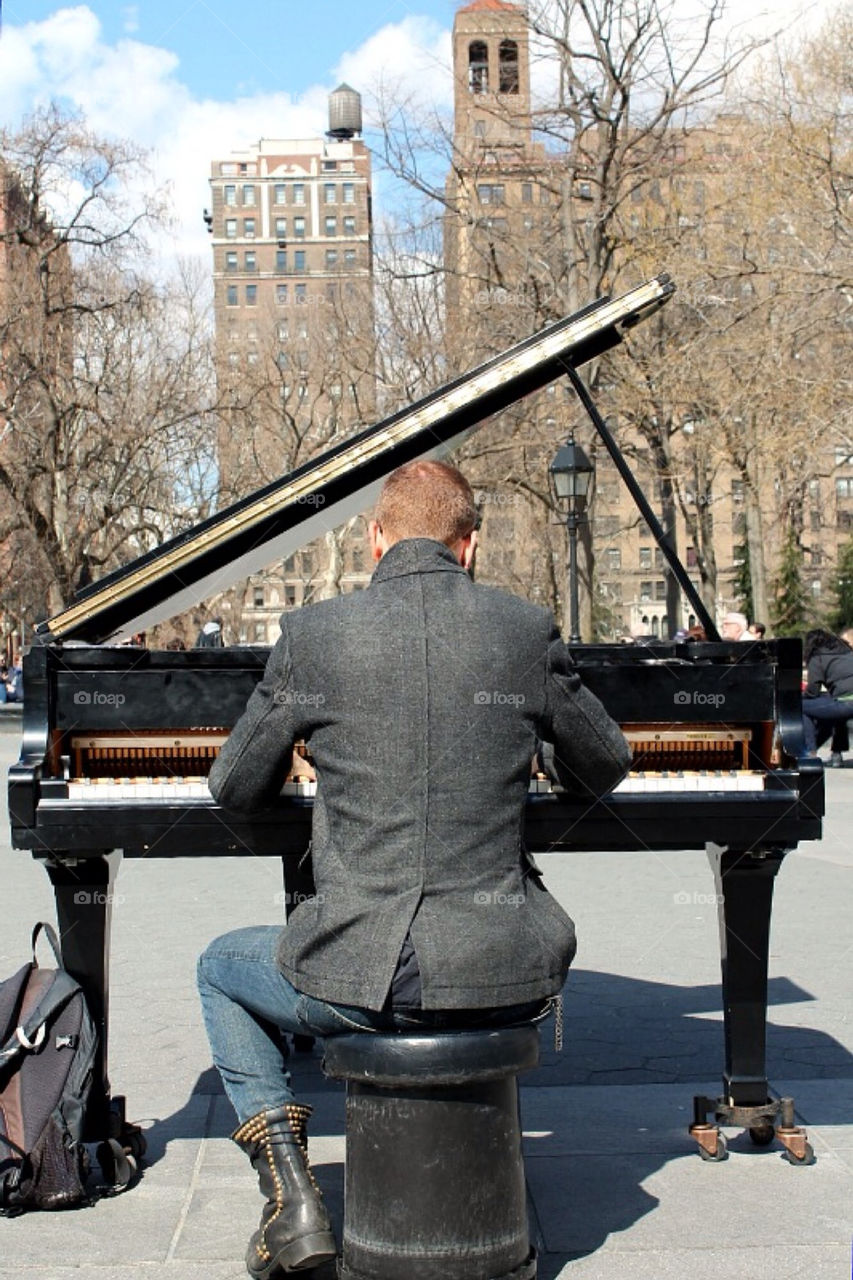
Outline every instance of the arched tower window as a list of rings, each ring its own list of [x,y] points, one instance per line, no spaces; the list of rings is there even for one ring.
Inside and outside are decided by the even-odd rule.
[[[482,41],[473,41],[469,46],[468,86],[470,91],[475,94],[482,94],[487,92],[489,87],[488,56],[488,49],[486,43]]]
[[[504,93],[517,94],[519,90],[518,46],[516,41],[507,39],[501,42],[499,49],[499,92]]]

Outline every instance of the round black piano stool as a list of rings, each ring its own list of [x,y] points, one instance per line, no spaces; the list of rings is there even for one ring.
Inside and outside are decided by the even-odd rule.
[[[538,1064],[538,1030],[532,1024],[497,1029],[416,1034],[357,1033],[326,1038],[324,1068],[328,1076],[347,1081],[345,1203],[342,1256],[338,1263],[339,1280],[535,1280],[537,1254],[530,1244],[521,1143],[517,1074]]]

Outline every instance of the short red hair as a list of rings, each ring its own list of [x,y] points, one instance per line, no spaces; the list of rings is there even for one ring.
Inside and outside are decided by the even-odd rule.
[[[458,469],[446,463],[433,460],[414,460],[396,469],[386,479],[375,510],[375,517],[389,545],[406,538],[423,537],[437,540],[448,546],[453,546],[478,526],[480,518],[471,486]]]

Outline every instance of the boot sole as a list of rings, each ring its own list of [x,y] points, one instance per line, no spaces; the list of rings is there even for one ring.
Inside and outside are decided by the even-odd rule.
[[[299,1238],[291,1242],[278,1252],[268,1266],[261,1271],[252,1272],[260,1280],[271,1280],[279,1273],[287,1274],[315,1268],[337,1257],[337,1246],[333,1235],[329,1232],[321,1232]]]

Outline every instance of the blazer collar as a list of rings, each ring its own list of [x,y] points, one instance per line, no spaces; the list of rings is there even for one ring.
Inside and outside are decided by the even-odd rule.
[[[371,583],[384,581],[392,578],[414,574],[441,571],[455,571],[466,575],[466,571],[446,545],[433,539],[423,538],[409,538],[393,544],[378,563],[372,576]]]

